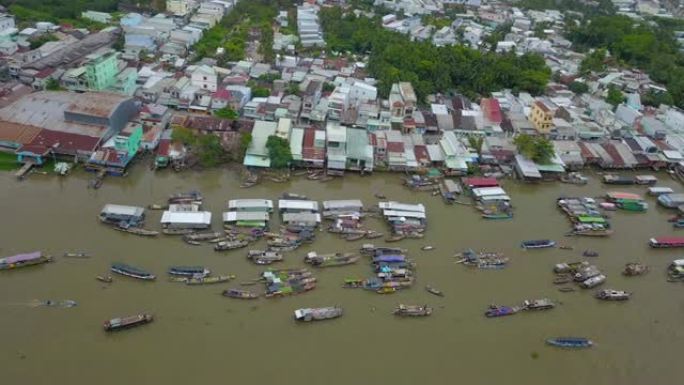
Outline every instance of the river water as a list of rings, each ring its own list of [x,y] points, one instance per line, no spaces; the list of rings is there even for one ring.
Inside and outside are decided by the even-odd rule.
[[[298,179],[284,184],[267,183],[241,190],[237,174],[224,169],[199,173],[151,172],[138,167],[126,178],[108,178],[100,190],[87,189],[88,175],[76,173],[66,178],[36,175],[20,183],[9,173],[0,173],[0,255],[39,250],[59,256],[65,251],[86,250],[95,256],[85,260],[57,258],[55,263],[0,274],[0,371],[3,384],[93,384],[152,383],[179,384],[213,382],[244,384],[347,384],[351,383],[406,384],[489,384],[506,382],[532,384],[671,384],[682,378],[678,364],[684,336],[684,297],[681,284],[666,283],[664,269],[679,253],[673,250],[649,250],[648,237],[675,233],[666,218],[671,214],[657,206],[650,196],[648,213],[614,212],[611,219],[615,234],[608,239],[564,238],[570,224],[554,204],[559,194],[597,196],[606,191],[594,175],[588,187],[556,184],[526,185],[511,181],[504,183],[516,209],[513,221],[482,221],[471,206],[448,206],[428,193],[413,193],[401,186],[398,175],[349,176],[326,183]],[[424,239],[399,242],[417,263],[415,287],[390,295],[340,288],[345,277],[370,277],[367,259],[356,265],[313,271],[320,282],[314,291],[288,298],[242,301],[221,297],[220,291],[257,276],[262,269],[246,261],[244,250],[216,254],[207,246],[197,247],[184,244],[179,238],[166,236],[148,239],[114,231],[96,221],[97,214],[105,203],[140,205],[163,201],[169,194],[198,188],[205,195],[205,207],[213,212],[214,228],[221,229],[220,214],[229,198],[276,198],[284,191],[303,193],[316,200],[361,198],[368,207],[377,201],[372,194],[379,190],[393,200],[426,204],[429,225]],[[561,294],[551,282],[554,263],[579,260],[582,249],[597,249],[601,256],[592,260],[609,277],[604,287],[635,292],[628,303],[599,303],[588,290]],[[192,287],[166,281],[165,272],[169,265],[205,265],[216,273],[236,273],[237,280],[227,284]],[[507,270],[471,270],[455,263],[454,253],[468,247],[503,252],[512,259]],[[514,305],[527,298],[549,297],[562,303],[554,310],[486,320],[482,313],[490,303]],[[321,232],[314,243],[289,254],[279,267],[301,266],[306,251],[331,252],[356,250],[364,241],[347,242]],[[155,272],[160,278],[154,283],[116,277],[111,287],[96,281],[93,276],[106,273],[111,261],[123,261]],[[342,305],[346,313],[341,319],[311,324],[296,324],[291,316],[296,307]],[[151,311],[157,317],[152,324],[120,333],[106,334],[101,322],[112,317]],[[545,346],[544,339],[556,336],[590,336],[597,347],[581,351],[564,351]],[[432,318],[399,320],[390,313],[398,303],[429,304],[435,308]],[[518,245],[522,239],[550,238],[575,247],[574,251],[552,249],[524,252]],[[626,278],[620,274],[625,262],[643,261],[652,267],[647,276]],[[79,307],[68,309],[27,306],[34,299],[78,300]],[[147,228],[158,228],[160,212],[148,211]],[[445,292],[444,298],[432,296],[423,289],[429,283]],[[366,219],[370,228],[388,231],[381,219]],[[660,184],[682,189],[664,173]],[[619,190],[644,193],[646,188],[633,186]],[[432,251],[419,251],[426,243],[437,247]]]

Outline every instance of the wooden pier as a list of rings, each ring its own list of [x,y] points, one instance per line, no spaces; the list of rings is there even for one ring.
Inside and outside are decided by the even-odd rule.
[[[17,172],[16,170],[15,176],[19,179],[23,179],[35,165],[34,161],[32,160],[27,160]]]

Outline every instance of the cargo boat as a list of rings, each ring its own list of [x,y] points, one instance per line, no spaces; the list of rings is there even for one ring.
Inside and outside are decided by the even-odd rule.
[[[407,305],[399,304],[393,312],[394,315],[406,317],[417,317],[430,316],[432,313],[432,308],[425,305]]]
[[[632,185],[636,183],[635,179],[631,177],[621,176],[612,174],[608,174],[603,176],[603,183],[607,184],[618,185]]]
[[[107,331],[115,331],[134,327],[143,325],[149,323],[153,321],[153,316],[150,314],[140,314],[132,316],[116,318],[104,322],[104,329]]]
[[[657,237],[649,239],[649,246],[653,248],[675,248],[684,247],[684,237],[673,236],[669,237]]]
[[[555,338],[547,339],[546,343],[553,346],[565,348],[588,348],[593,346],[593,342],[587,338],[579,337],[559,337]]]
[[[619,290],[607,289],[598,291],[595,295],[597,299],[608,301],[626,301],[631,297],[631,293],[625,291]]]
[[[500,306],[491,305],[487,311],[485,312],[485,316],[488,318],[500,317],[512,315],[516,314],[520,309],[519,307]]]
[[[548,240],[529,240],[521,242],[521,247],[527,249],[528,249],[551,248],[556,246],[556,245],[555,241],[546,239]]]
[[[37,251],[32,253],[20,254],[0,259],[0,270],[8,270],[23,267],[46,263],[52,261],[52,256],[43,256],[42,252]]]
[[[295,320],[305,322],[317,321],[337,318],[343,315],[343,309],[339,307],[323,307],[321,308],[303,308],[295,310],[294,315]]]
[[[550,299],[544,298],[543,299],[527,300],[523,301],[521,308],[523,310],[548,310],[553,308],[556,306]]]
[[[155,275],[151,273],[135,267],[126,264],[118,263],[114,263],[111,267],[111,271],[118,274],[134,278],[145,280],[152,280],[157,279]]]
[[[360,257],[351,253],[344,253],[322,254],[320,255],[315,252],[309,252],[305,257],[304,262],[316,267],[331,267],[342,266],[356,263],[360,258]]]
[[[259,294],[244,290],[236,289],[232,289],[228,290],[223,290],[222,295],[227,297],[241,299],[255,299],[259,298]]]
[[[236,277],[233,275],[221,275],[223,276],[205,277],[200,277],[186,278],[184,282],[188,285],[197,285],[214,284],[226,282],[231,280]]]

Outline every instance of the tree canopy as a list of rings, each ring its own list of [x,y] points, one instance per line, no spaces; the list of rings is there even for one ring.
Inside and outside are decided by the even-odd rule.
[[[515,137],[514,142],[517,148],[518,152],[527,158],[530,159],[539,164],[548,164],[554,156],[555,152],[553,145],[550,140],[543,136],[533,136],[525,134],[522,134]]]
[[[468,96],[486,95],[493,91],[508,88],[518,91],[526,91],[536,95],[542,93],[551,75],[542,57],[536,54],[526,54],[519,56],[514,53],[500,54],[492,52],[482,52],[459,45],[443,47],[437,47],[428,42],[412,42],[407,36],[381,28],[379,18],[370,19],[363,16],[358,17],[351,13],[345,14],[339,7],[323,8],[319,15],[325,33],[327,46],[331,51],[370,55],[368,68],[372,76],[379,80],[379,93],[387,97],[392,84],[399,81],[410,81],[419,98],[423,100],[426,95],[438,92],[447,92],[454,89]]]
[[[290,146],[288,141],[275,135],[271,135],[267,140],[266,146],[268,150],[271,164],[271,168],[285,168],[289,166],[293,158],[291,153]]]
[[[238,119],[239,115],[236,111],[229,107],[225,107],[214,111],[214,116],[224,119],[228,119],[233,120]]]

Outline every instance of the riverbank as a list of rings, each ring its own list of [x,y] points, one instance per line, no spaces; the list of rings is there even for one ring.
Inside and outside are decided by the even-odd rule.
[[[564,238],[569,223],[555,204],[559,195],[599,196],[614,188],[601,184],[593,173],[587,186],[546,183],[530,185],[504,179],[504,187],[515,205],[515,217],[508,221],[486,221],[471,206],[447,205],[429,193],[416,193],[401,185],[399,175],[379,173],[367,178],[349,174],[325,183],[298,178],[284,183],[265,182],[249,189],[239,189],[239,174],[221,169],[196,173],[152,172],[136,166],[127,178],[109,178],[99,191],[86,188],[91,174],[78,170],[67,178],[37,177],[18,183],[10,173],[0,173],[0,208],[7,223],[0,235],[0,255],[38,249],[57,255],[69,250],[83,250],[94,254],[89,260],[59,259],[56,263],[2,274],[0,281],[0,333],[5,384],[60,382],[114,384],[147,380],[171,384],[214,380],[228,376],[239,384],[299,383],[302,377],[314,383],[343,384],[355,381],[401,384],[451,384],[456,379],[479,385],[511,380],[531,384],[618,383],[622,384],[671,383],[679,376],[673,357],[681,350],[677,339],[684,310],[670,294],[680,286],[665,281],[664,270],[677,253],[647,248],[649,236],[676,234],[666,219],[671,212],[656,206],[654,198],[646,198],[651,206],[646,213],[614,212],[610,221],[616,233],[606,239]],[[229,198],[276,198],[284,191],[303,193],[316,200],[358,198],[368,207],[378,201],[372,194],[380,190],[391,200],[425,204],[429,218],[425,239],[398,242],[417,263],[415,287],[389,296],[340,288],[345,278],[369,276],[367,260],[345,267],[313,271],[320,283],[314,291],[290,298],[241,302],[222,297],[219,293],[233,284],[192,288],[163,280],[152,283],[118,279],[109,287],[93,278],[105,272],[113,260],[141,266],[161,276],[170,265],[204,265],[217,273],[236,273],[238,282],[256,277],[263,269],[247,261],[244,250],[219,254],[205,247],[188,246],[176,237],[141,238],[114,231],[97,222],[96,215],[105,203],[140,205],[162,201],[170,194],[195,189],[203,191],[206,209],[214,213],[213,228],[220,229],[220,216]],[[589,290],[560,294],[551,282],[553,264],[578,259],[583,249],[598,250],[600,257],[592,259],[608,277],[607,286],[635,292],[628,304],[599,303]],[[482,313],[490,303],[518,303],[521,299],[549,297],[561,303],[555,310],[542,314],[522,314],[509,319],[486,320]],[[454,263],[453,254],[468,247],[502,252],[511,259],[508,269],[495,271],[472,270]],[[325,252],[352,251],[364,242],[346,242],[331,234],[319,233],[315,242],[286,255],[281,267],[304,267],[303,258],[309,251]],[[117,315],[155,312],[154,325],[110,336],[101,331],[101,322]],[[312,325],[298,325],[291,319],[294,308],[341,305],[346,314],[338,320]],[[571,353],[545,347],[544,338],[565,335],[585,335],[598,343],[593,350]],[[399,303],[427,304],[435,308],[432,317],[419,320],[396,319],[390,312]],[[550,238],[573,246],[575,250],[520,250],[521,239]],[[80,304],[72,309],[31,308],[20,304],[40,298],[71,298]],[[650,275],[628,279],[620,275],[625,263],[638,260],[652,266]],[[681,186],[660,172],[658,184],[680,190]],[[445,292],[445,298],[434,297],[422,288],[429,283]],[[388,230],[381,218],[364,220],[371,229]],[[619,190],[644,194],[646,186],[620,186]],[[157,228],[160,212],[148,212],[148,222]],[[183,364],[183,372],[169,370],[169,363]],[[427,243],[436,248],[426,253],[419,249]]]

